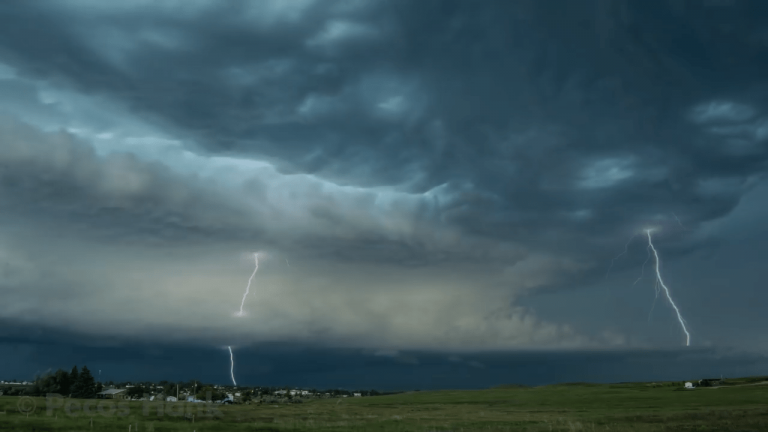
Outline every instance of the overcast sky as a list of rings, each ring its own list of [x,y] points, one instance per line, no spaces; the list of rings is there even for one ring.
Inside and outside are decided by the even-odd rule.
[[[188,363],[177,378],[203,374],[223,383],[229,379],[227,346],[233,347],[240,374],[255,383],[299,374],[284,364],[279,373],[260,366],[259,347],[278,346],[315,351],[297,370],[329,357],[362,365],[374,358],[397,367],[401,376],[428,370],[438,359],[476,371],[485,370],[487,356],[579,360],[586,372],[590,352],[615,365],[603,376],[537,372],[537,383],[576,378],[629,380],[651,377],[618,360],[639,352],[653,365],[674,358],[682,371],[689,353],[707,353],[714,374],[719,356],[768,368],[765,260],[768,249],[768,164],[768,5],[761,1],[610,0],[429,1],[371,0],[119,1],[5,1],[0,7],[0,352],[0,374],[28,377],[48,368],[104,362],[134,378],[182,352]],[[661,259],[661,275],[686,325],[684,330],[663,289],[657,294],[646,228]],[[319,381],[349,380],[339,369],[318,367]],[[260,260],[240,317],[236,316],[254,266],[254,252]],[[460,383],[447,376],[431,386],[471,385],[471,376]],[[140,348],[166,355],[121,355]]]

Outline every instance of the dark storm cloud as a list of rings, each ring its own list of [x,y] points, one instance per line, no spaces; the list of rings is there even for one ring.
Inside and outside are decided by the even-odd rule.
[[[69,239],[92,260],[112,252],[137,265],[170,266],[140,281],[116,258],[104,265],[115,284],[110,291],[95,275],[78,293],[89,293],[76,320],[104,320],[108,312],[86,314],[108,298],[158,325],[199,337],[201,327],[182,308],[160,318],[159,309],[177,307],[177,302],[208,306],[212,286],[236,286],[229,267],[203,268],[201,263],[230,258],[216,252],[245,245],[287,251],[306,265],[264,289],[262,333],[300,338],[330,329],[328,338],[360,345],[374,340],[385,348],[468,344],[479,348],[571,341],[586,344],[589,338],[564,325],[538,321],[534,315],[511,305],[526,290],[583,287],[604,274],[608,262],[627,239],[645,226],[673,227],[658,239],[667,259],[714,246],[705,224],[729,214],[743,195],[765,176],[768,140],[768,7],[761,2],[605,1],[16,2],[0,5],[0,108],[25,120],[1,120],[0,193],[4,233],[10,239],[0,251],[11,258],[23,255],[21,231],[9,228],[26,224],[26,232],[80,229],[80,233],[109,235],[122,247],[140,237],[184,248],[192,238],[200,240],[195,263],[173,269],[171,259],[152,249],[125,249]],[[143,160],[137,147],[116,132],[111,154],[96,155],[102,141],[75,137],[73,118],[94,137],[118,130],[130,138],[163,136],[186,148],[162,157],[163,164]],[[228,334],[233,323],[219,303],[207,310],[207,342]],[[146,331],[126,318],[125,333]],[[16,288],[16,301],[35,306]],[[154,125],[131,130],[121,122]],[[15,306],[4,306],[7,316],[18,316]],[[161,291],[164,302],[146,300]],[[58,241],[59,250],[67,250],[67,241]]]
[[[278,10],[274,3],[204,4],[183,14],[164,6],[88,8],[88,3],[4,5],[2,30],[3,57],[19,67],[21,73],[69,82],[87,91],[108,94],[128,102],[136,112],[164,119],[182,128],[207,152],[266,158],[289,172],[312,172],[337,182],[362,186],[395,184],[422,192],[445,184],[456,204],[443,208],[445,219],[479,235],[566,245],[601,232],[612,239],[616,232],[679,208],[690,225],[725,215],[736,205],[748,179],[765,171],[767,89],[763,71],[768,62],[762,2],[705,3],[671,2],[482,2],[428,2],[304,3]],[[557,242],[530,232],[548,229]]]
[[[707,378],[764,375],[768,359],[763,355],[709,348],[690,350],[639,351],[635,350],[607,352],[595,351],[569,352],[496,352],[472,354],[460,358],[448,352],[407,351],[386,356],[353,349],[332,349],[314,346],[279,343],[264,343],[238,350],[236,361],[239,385],[247,386],[285,386],[324,389],[331,388],[393,390],[476,389],[513,384],[533,386],[573,382],[611,383],[641,381],[683,381]],[[45,336],[17,338],[0,336],[0,354],[24,360],[1,372],[0,379],[29,379],[48,370],[86,365],[104,381],[138,381],[155,380],[187,381],[194,379],[208,383],[229,384],[228,350],[178,344],[156,344],[137,342],[112,345],[83,343],[77,335],[49,334]]]
[[[45,133],[4,114],[0,119],[0,193],[4,217],[19,216],[42,225],[58,224],[65,220],[73,224],[68,228],[79,228],[80,233],[124,239],[128,236],[139,235],[156,240],[175,240],[212,237],[232,237],[237,228],[243,228],[242,215],[246,211],[218,197],[212,189],[196,179],[185,179],[173,175],[161,164],[145,162],[128,153],[101,157],[96,155],[92,147],[66,132]]]

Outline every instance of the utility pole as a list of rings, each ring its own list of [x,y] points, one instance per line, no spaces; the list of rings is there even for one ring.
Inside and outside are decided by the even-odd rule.
[[[179,391],[178,384],[177,385],[177,398],[176,398],[178,402],[179,395]]]

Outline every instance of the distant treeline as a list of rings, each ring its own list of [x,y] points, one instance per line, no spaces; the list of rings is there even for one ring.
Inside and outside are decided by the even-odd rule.
[[[2,389],[4,395],[44,396],[49,393],[54,393],[75,398],[95,398],[97,393],[102,391],[102,383],[96,383],[94,378],[88,368],[84,365],[79,371],[75,365],[70,372],[60,369],[55,372],[36,377],[32,386],[24,388],[20,388],[11,386],[7,386]]]
[[[9,396],[44,396],[49,393],[54,393],[73,398],[93,398],[105,388],[115,388],[126,389],[126,396],[133,398],[138,398],[148,394],[152,395],[161,394],[168,396],[176,396],[178,392],[188,395],[194,394],[198,399],[205,399],[209,393],[213,400],[221,400],[227,397],[226,392],[241,392],[243,401],[260,396],[273,396],[279,391],[297,389],[291,386],[247,387],[239,387],[219,386],[195,380],[174,382],[163,380],[157,383],[151,382],[124,382],[107,381],[103,383],[97,382],[86,365],[79,370],[75,365],[70,372],[60,369],[55,372],[37,376],[31,386],[23,387],[7,385],[0,388],[3,394]],[[403,393],[401,392],[381,392],[374,389],[349,390],[343,389],[328,389],[324,390],[301,388],[315,395],[323,395],[327,394],[332,397],[352,396],[356,393],[366,396],[376,396]]]
[[[162,393],[169,396],[175,396],[177,391],[185,393],[194,393],[199,396],[204,395],[206,391],[211,391],[213,400],[217,400],[217,393],[232,392],[249,393],[255,396],[262,395],[274,395],[278,391],[285,390],[300,389],[293,386],[240,386],[236,387],[216,385],[197,380],[180,381],[176,382],[164,380],[158,382],[144,381],[140,382],[134,381],[105,381],[103,386],[113,388],[126,388],[131,385],[127,392],[129,396],[137,395]],[[376,396],[403,393],[401,392],[384,392],[373,389],[362,389],[356,390],[334,389],[300,388],[316,395],[322,395],[327,393],[331,396],[351,396],[355,393],[359,393],[363,396]]]

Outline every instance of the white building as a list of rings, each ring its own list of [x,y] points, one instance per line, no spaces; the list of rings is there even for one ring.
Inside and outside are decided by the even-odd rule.
[[[356,397],[361,397],[361,393],[353,393],[353,396]]]
[[[688,389],[693,389],[694,387],[691,382],[685,382],[685,388]]]

